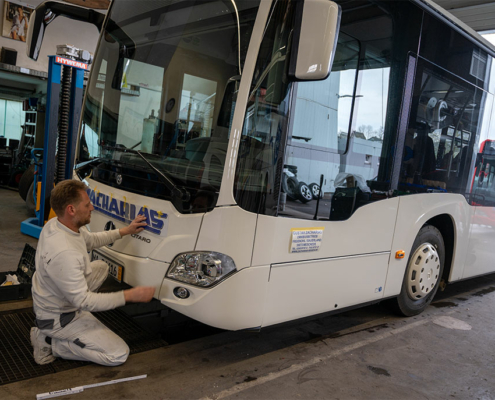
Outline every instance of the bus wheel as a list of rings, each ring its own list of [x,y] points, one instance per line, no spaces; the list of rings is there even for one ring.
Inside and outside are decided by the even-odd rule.
[[[297,191],[296,195],[297,199],[301,201],[303,204],[308,202],[312,200],[313,199],[313,195],[310,189],[307,184],[303,182],[299,182],[298,186],[297,187]]]
[[[318,184],[316,183],[311,183],[309,186],[310,189],[312,193],[313,199],[317,200],[320,195],[322,197],[320,192],[320,188]]]
[[[396,298],[398,311],[405,316],[413,316],[419,314],[430,304],[438,289],[441,279],[443,271],[445,256],[445,250],[443,238],[438,229],[430,225],[425,225],[420,230],[413,244],[402,286],[400,295]]]

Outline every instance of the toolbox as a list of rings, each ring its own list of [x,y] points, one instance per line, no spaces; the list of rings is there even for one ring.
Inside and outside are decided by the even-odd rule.
[[[0,301],[25,299],[31,296],[31,280],[35,270],[35,258],[36,250],[28,244],[26,244],[22,254],[16,271],[0,272],[0,285],[5,282],[7,274],[16,275],[20,284],[16,285],[0,286]]]

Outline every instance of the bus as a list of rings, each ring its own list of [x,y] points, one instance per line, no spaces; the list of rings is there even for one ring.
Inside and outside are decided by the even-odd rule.
[[[114,278],[133,286],[156,286],[155,297],[168,307],[205,324],[229,330],[257,329],[309,316],[385,301],[403,315],[412,316],[421,313],[445,284],[494,272],[491,249],[495,239],[494,169],[492,142],[495,138],[493,112],[495,48],[475,32],[429,0],[394,1],[368,0],[191,0],[133,1],[113,0],[105,17],[90,17],[75,6],[46,2],[37,7],[30,25],[28,55],[36,57],[48,24],[59,14],[95,23],[101,31],[83,102],[76,155],[75,179],[83,180],[95,209],[88,229],[97,231],[121,228],[139,214],[147,216],[147,229],[92,253],[92,258],[106,261]]]

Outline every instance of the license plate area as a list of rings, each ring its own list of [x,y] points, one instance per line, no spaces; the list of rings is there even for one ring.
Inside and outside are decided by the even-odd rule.
[[[121,264],[121,263],[115,261],[105,256],[98,252],[93,250],[92,255],[92,261],[100,260],[105,262],[109,267],[109,275],[111,275],[117,282],[122,283],[123,280],[124,268]]]

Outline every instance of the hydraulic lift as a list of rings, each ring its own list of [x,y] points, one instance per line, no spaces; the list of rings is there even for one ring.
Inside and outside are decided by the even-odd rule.
[[[21,232],[36,238],[39,238],[43,226],[50,217],[50,194],[55,184],[63,180],[72,179],[74,166],[77,135],[82,106],[84,74],[92,60],[92,56],[89,52],[67,45],[59,45],[57,49],[57,55],[49,56],[49,64],[47,102],[43,156],[43,161],[38,163],[35,177],[36,217],[30,218],[21,223]]]

